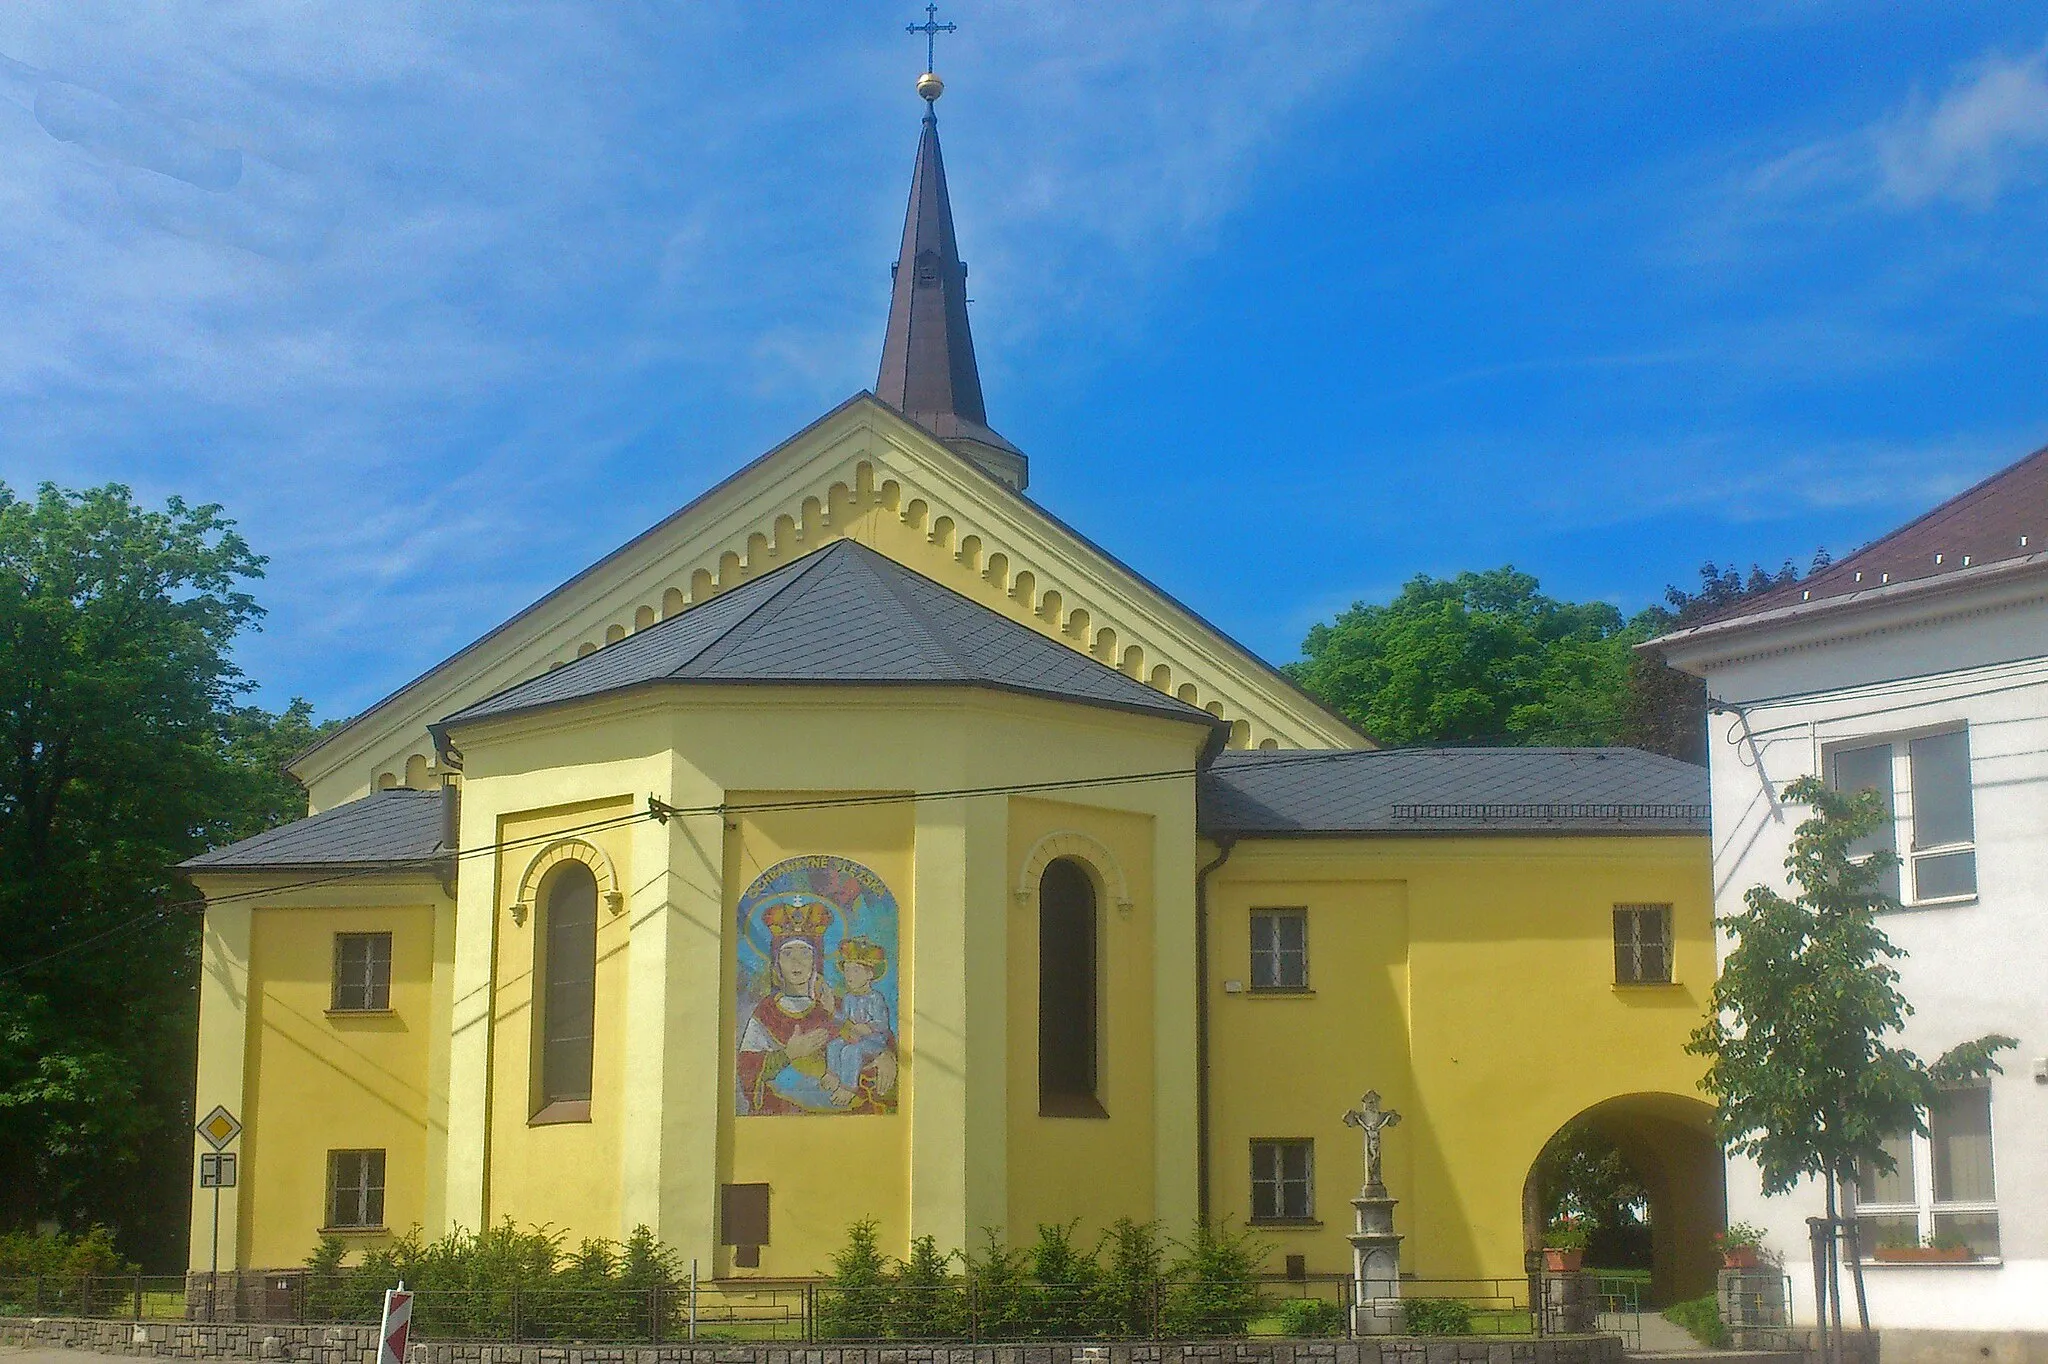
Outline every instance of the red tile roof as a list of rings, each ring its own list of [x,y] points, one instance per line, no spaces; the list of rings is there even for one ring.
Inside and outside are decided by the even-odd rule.
[[[2003,561],[2039,555],[2048,550],[2048,447],[2042,448],[1816,574],[1778,590],[1743,601],[1710,623],[1719,625],[1805,602],[1819,602],[1884,586],[1934,578]]]

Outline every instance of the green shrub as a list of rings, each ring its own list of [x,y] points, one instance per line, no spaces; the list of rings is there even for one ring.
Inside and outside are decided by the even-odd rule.
[[[1024,1254],[1031,1282],[1025,1297],[1026,1326],[1030,1335],[1052,1339],[1074,1339],[1098,1334],[1096,1289],[1101,1275],[1094,1253],[1081,1250],[1073,1241],[1074,1224],[1039,1224],[1037,1241]]]
[[[993,1229],[984,1228],[984,1250],[978,1255],[970,1254],[965,1257],[967,1277],[978,1318],[979,1335],[983,1340],[1008,1340],[1020,1338],[1028,1328],[1026,1304],[1028,1280],[1024,1254],[1003,1244]]]
[[[562,1235],[544,1228],[519,1229],[509,1220],[477,1233],[459,1231],[428,1241],[418,1228],[366,1252],[358,1265],[347,1266],[345,1246],[336,1238],[324,1237],[308,1259],[307,1316],[313,1320],[375,1320],[383,1291],[401,1281],[416,1291],[413,1324],[420,1337],[440,1339],[505,1339],[516,1329],[520,1339],[638,1340],[653,1336],[658,1297],[662,1332],[669,1335],[679,1323],[684,1304],[678,1258],[642,1226],[623,1244],[599,1238],[586,1239],[565,1254]]]
[[[1128,1217],[1119,1218],[1104,1236],[1095,1256],[1102,1266],[1096,1289],[1098,1323],[1104,1335],[1140,1339],[1151,1334],[1159,1304],[1164,1253],[1156,1223],[1140,1223]]]
[[[826,1339],[876,1339],[887,1333],[890,1308],[890,1279],[886,1261],[878,1246],[876,1222],[866,1218],[849,1225],[846,1245],[832,1257],[830,1271],[831,1284],[819,1293],[817,1305],[817,1331]]]
[[[1677,1303],[1665,1309],[1663,1315],[1667,1320],[1689,1332],[1700,1343],[1711,1348],[1725,1348],[1730,1342],[1730,1337],[1721,1319],[1716,1296],[1709,1295]]]
[[[1264,1248],[1248,1233],[1235,1233],[1205,1224],[1198,1226],[1191,1240],[1178,1246],[1182,1254],[1167,1268],[1169,1284],[1161,1310],[1161,1332],[1170,1338],[1189,1339],[1242,1336],[1260,1307],[1258,1276],[1264,1261]]]
[[[75,1278],[129,1275],[137,1272],[138,1266],[122,1257],[115,1248],[110,1231],[97,1225],[82,1235],[22,1232],[0,1233],[0,1278]]]
[[[1472,1315],[1470,1307],[1460,1300],[1440,1298],[1420,1298],[1402,1300],[1403,1333],[1415,1336],[1459,1336],[1472,1334]]]
[[[1347,1310],[1342,1304],[1328,1299],[1303,1297],[1286,1299],[1281,1305],[1277,1314],[1282,1335],[1300,1338],[1345,1335],[1348,1329]]]
[[[967,1335],[966,1288],[951,1277],[952,1252],[940,1253],[934,1237],[925,1234],[912,1240],[910,1259],[898,1263],[891,1281],[887,1322],[890,1337],[912,1340],[945,1340]]]

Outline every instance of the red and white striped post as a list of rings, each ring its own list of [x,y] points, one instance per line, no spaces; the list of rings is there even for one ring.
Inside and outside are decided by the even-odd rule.
[[[380,1337],[378,1364],[405,1364],[409,1340],[413,1293],[406,1290],[401,1279],[396,1288],[385,1292]]]

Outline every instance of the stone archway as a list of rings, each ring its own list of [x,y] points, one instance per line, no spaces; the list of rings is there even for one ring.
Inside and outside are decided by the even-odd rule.
[[[1610,1142],[1641,1179],[1648,1196],[1652,1259],[1650,1304],[1664,1305],[1713,1292],[1719,1261],[1710,1238],[1726,1224],[1725,1170],[1721,1150],[1712,1133],[1712,1107],[1695,1098],[1667,1093],[1641,1093],[1614,1097],[1587,1108],[1573,1118]],[[1524,1240],[1526,1250],[1539,1250],[1544,1229],[1536,1165],[1533,1161],[1522,1191]]]

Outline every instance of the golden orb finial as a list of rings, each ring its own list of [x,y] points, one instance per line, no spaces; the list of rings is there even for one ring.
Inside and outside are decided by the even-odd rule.
[[[934,72],[928,71],[919,76],[916,86],[917,94],[928,103],[935,102],[944,92],[944,81]]]

